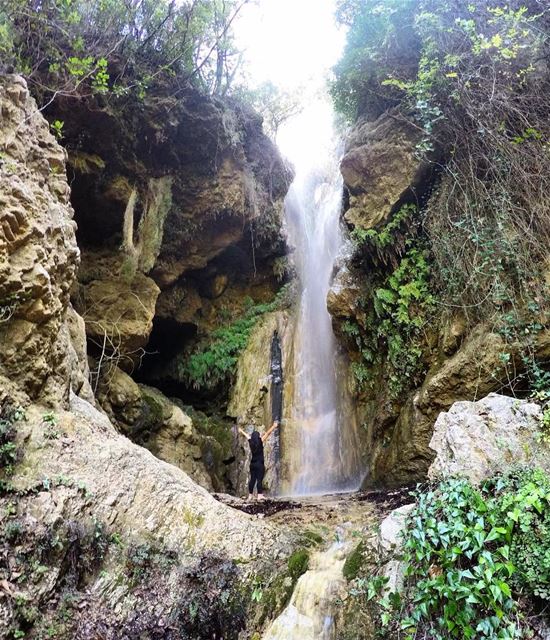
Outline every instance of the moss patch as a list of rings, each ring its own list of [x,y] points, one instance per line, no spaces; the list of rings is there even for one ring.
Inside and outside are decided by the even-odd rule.
[[[288,571],[294,583],[297,581],[300,576],[306,572],[309,566],[309,551],[305,549],[299,549],[290,556],[288,562]]]
[[[343,569],[343,575],[348,581],[356,578],[364,563],[365,559],[364,555],[365,551],[364,543],[360,542],[346,559]]]

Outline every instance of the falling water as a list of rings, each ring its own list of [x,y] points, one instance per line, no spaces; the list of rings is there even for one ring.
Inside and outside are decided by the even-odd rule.
[[[290,412],[291,446],[286,447],[285,454],[289,460],[288,465],[290,492],[295,495],[316,494],[357,489],[360,482],[360,464],[354,416],[345,388],[345,363],[339,354],[326,301],[336,258],[342,249],[343,237],[340,218],[342,202],[342,184],[336,153],[333,158],[326,159],[323,167],[316,164],[298,172],[285,202],[289,244],[293,249],[294,260],[300,283],[300,300],[297,312],[293,346],[292,401]]]

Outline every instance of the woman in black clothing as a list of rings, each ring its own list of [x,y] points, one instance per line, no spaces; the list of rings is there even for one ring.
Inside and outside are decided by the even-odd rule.
[[[264,448],[264,444],[278,425],[278,421],[274,421],[273,425],[262,435],[255,429],[249,436],[243,429],[239,428],[239,432],[248,439],[251,452],[249,491],[249,499],[252,499],[255,485],[257,485],[257,494],[258,500],[264,500],[262,483],[265,473]]]

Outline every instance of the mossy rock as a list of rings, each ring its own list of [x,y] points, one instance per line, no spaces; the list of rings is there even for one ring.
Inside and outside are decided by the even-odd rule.
[[[171,412],[167,404],[163,402],[159,394],[151,393],[142,386],[141,391],[145,409],[144,416],[144,425],[146,428],[153,429],[160,427],[170,415]]]
[[[288,571],[294,583],[297,581],[300,576],[306,572],[309,566],[309,551],[306,549],[297,549],[290,557],[288,561]]]
[[[220,444],[223,451],[223,456],[226,453],[231,453],[232,445],[232,432],[229,424],[224,420],[216,416],[209,416],[202,412],[194,409],[190,406],[186,406],[180,405],[183,411],[190,416],[197,431],[202,435],[211,437]]]
[[[324,543],[325,539],[321,534],[314,530],[309,529],[304,532],[301,537],[301,542],[304,546],[309,547],[316,547]]]
[[[265,591],[262,598],[262,609],[258,619],[258,624],[262,625],[266,620],[275,618],[287,605],[292,595],[295,583],[286,571],[274,578]]]
[[[309,566],[309,550],[302,548],[296,550],[289,558],[287,562],[287,569],[274,577],[268,579],[266,588],[262,598],[262,609],[257,621],[261,625],[268,619],[272,619],[278,615],[287,605],[290,600],[296,584],[301,575],[305,573]]]
[[[355,579],[358,575],[365,561],[365,547],[363,542],[360,542],[346,559],[343,569],[343,576],[349,581]]]

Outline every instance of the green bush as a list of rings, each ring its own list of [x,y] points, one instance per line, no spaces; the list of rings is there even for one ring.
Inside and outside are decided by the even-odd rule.
[[[501,517],[506,520],[509,532],[510,558],[516,569],[511,581],[518,591],[530,596],[550,601],[550,477],[540,470],[521,470],[504,478],[495,480],[485,486],[485,490],[489,492],[494,491]]]
[[[472,324],[518,304],[526,309],[529,302],[549,300],[543,272],[546,258],[550,226],[548,194],[550,190],[547,150],[550,133],[546,97],[550,87],[550,73],[541,69],[538,61],[549,57],[549,14],[537,2],[454,2],[446,0],[338,0],[338,17],[349,28],[344,55],[336,67],[332,92],[336,107],[353,121],[360,115],[372,119],[391,106],[397,107],[392,116],[413,123],[420,135],[416,150],[418,157],[437,162],[441,178],[423,213],[422,227],[431,245],[434,281],[442,303],[449,309],[460,309]],[[357,231],[358,236],[375,233]]]
[[[404,638],[427,637],[437,640],[447,638],[487,638],[504,640],[522,637],[529,628],[529,620],[521,614],[526,598],[550,600],[550,478],[540,470],[520,469],[503,476],[498,476],[476,488],[465,479],[451,478],[426,491],[417,493],[417,504],[410,516],[404,535],[403,561],[407,567],[405,588],[402,594],[387,594],[378,601],[382,623]],[[376,590],[362,591],[369,601],[385,587],[385,581],[380,580]]]
[[[181,86],[192,84],[209,93],[225,95],[236,75],[239,65],[239,58],[232,32],[232,23],[245,3],[234,0],[197,0],[193,2],[174,2],[170,0],[141,0],[137,2],[70,0],[4,0],[0,4],[0,68],[13,66],[17,72],[25,75],[35,94],[42,100],[54,99],[58,94],[102,97],[106,94],[110,100],[132,94],[142,99],[150,87],[170,83]],[[62,123],[58,123],[56,133],[61,133]]]

